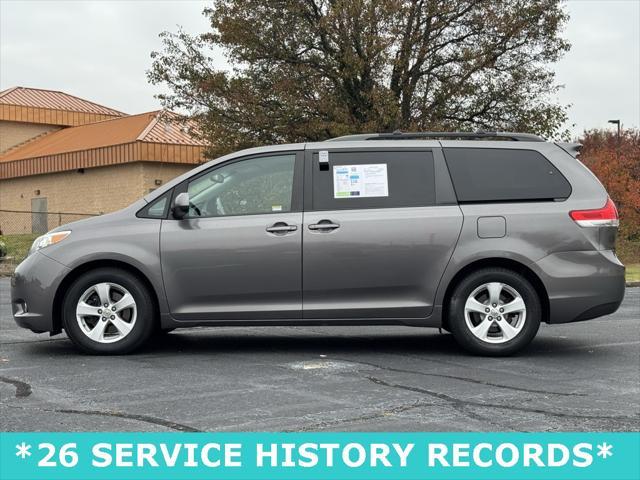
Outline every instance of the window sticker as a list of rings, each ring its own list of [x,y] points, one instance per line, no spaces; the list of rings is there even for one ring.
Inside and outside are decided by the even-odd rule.
[[[387,164],[364,164],[360,165],[337,165],[333,167],[334,191],[334,198],[355,198],[378,197],[388,197],[388,187]]]

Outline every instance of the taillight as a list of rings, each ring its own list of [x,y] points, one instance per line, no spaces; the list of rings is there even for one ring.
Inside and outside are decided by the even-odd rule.
[[[591,210],[575,210],[570,212],[569,214],[576,223],[582,227],[589,227],[610,226],[617,227],[619,224],[618,213],[614,203],[609,197],[605,205],[605,206],[599,209]]]

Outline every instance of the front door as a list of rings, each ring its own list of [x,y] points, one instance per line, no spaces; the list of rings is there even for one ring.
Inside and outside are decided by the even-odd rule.
[[[433,151],[427,150],[366,150],[359,151],[308,151],[307,156],[305,208],[303,243],[303,315],[305,319],[416,319],[428,317],[431,313],[437,287],[455,246],[462,224],[462,215],[458,206],[438,204],[436,200]]]
[[[238,160],[215,167],[176,187],[176,191],[188,191],[191,204],[189,214],[183,220],[169,219],[162,222],[160,243],[164,283],[171,313],[176,320],[222,321],[247,320],[263,321],[301,317],[301,262],[302,214],[301,209],[302,153],[288,153],[284,152]]]

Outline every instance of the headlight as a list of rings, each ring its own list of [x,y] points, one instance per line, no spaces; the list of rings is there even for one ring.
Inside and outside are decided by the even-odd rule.
[[[41,249],[60,242],[66,238],[72,231],[59,231],[61,232],[48,233],[44,235],[37,238],[34,242],[31,248],[29,254],[34,253]]]

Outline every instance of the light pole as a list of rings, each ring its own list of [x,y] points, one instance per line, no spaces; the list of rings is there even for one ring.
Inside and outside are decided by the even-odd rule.
[[[608,120],[608,123],[617,125],[617,137],[616,154],[616,158],[619,159],[620,155],[620,150],[621,140],[620,136],[621,132],[621,123],[620,119],[616,119],[614,120]]]
[[[617,134],[618,142],[620,141],[621,127],[621,123],[620,119],[615,119],[617,120],[608,120],[608,123],[617,125]]]

